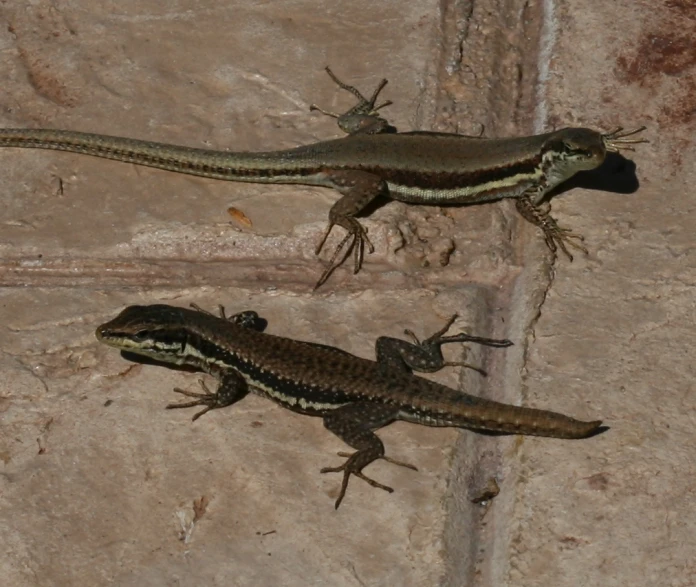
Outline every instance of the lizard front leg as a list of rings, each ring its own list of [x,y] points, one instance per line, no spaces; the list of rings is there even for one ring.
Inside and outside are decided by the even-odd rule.
[[[470,342],[498,348],[504,348],[512,345],[512,341],[478,337],[463,333],[450,336],[443,336],[458,317],[455,313],[442,328],[421,342],[411,330],[405,330],[405,334],[412,338],[412,342],[385,336],[378,338],[375,345],[376,359],[379,364],[403,371],[435,372],[447,366],[461,366],[473,369],[485,376],[487,372],[465,362],[448,362],[444,360],[441,348],[444,344]]]
[[[320,253],[333,227],[339,225],[349,232],[338,245],[329,262],[327,269],[323,272],[314,289],[318,288],[326,281],[336,268],[343,264],[352,251],[354,255],[354,274],[360,270],[363,261],[364,249],[366,244],[370,253],[374,252],[374,248],[367,236],[367,232],[355,217],[373,200],[378,196],[387,194],[388,190],[386,182],[378,176],[368,172],[356,170],[328,170],[324,172],[328,187],[332,187],[344,195],[332,207],[329,214],[329,224],[316,249],[315,254]],[[345,253],[341,255],[345,248]]]
[[[395,460],[385,456],[384,445],[374,431],[394,421],[398,415],[398,407],[367,402],[360,402],[346,405],[331,411],[323,419],[325,427],[357,451],[353,454],[339,453],[339,455],[348,457],[342,466],[334,467],[326,467],[321,469],[321,473],[336,472],[343,472],[343,479],[340,491],[334,507],[338,509],[344,497],[351,474],[362,479],[374,487],[379,488],[391,493],[393,489],[366,476],[362,473],[362,469],[377,459],[382,459],[394,464],[417,470],[413,465]]]
[[[550,214],[548,209],[544,208],[535,202],[537,200],[536,193],[532,194],[526,193],[516,199],[516,207],[518,211],[525,219],[539,227],[543,230],[546,243],[550,250],[556,255],[558,247],[572,262],[573,258],[566,245],[581,251],[585,254],[588,254],[588,250],[580,243],[585,240],[581,235],[574,233],[570,230],[559,226],[556,221]]]
[[[218,313],[217,315],[201,307],[195,303],[190,303],[190,307],[199,312],[209,315],[221,318],[242,327],[259,332],[264,332],[268,324],[268,321],[259,316],[257,312],[250,310],[244,311],[227,316],[224,306],[218,303]]]
[[[199,380],[199,384],[203,390],[203,393],[198,393],[185,390],[178,388],[173,388],[175,392],[195,399],[192,401],[167,405],[165,409],[172,409],[187,408],[197,406],[205,406],[204,409],[198,412],[191,418],[193,422],[209,411],[229,406],[240,400],[248,394],[250,390],[244,378],[236,370],[228,369],[221,374],[219,384],[217,390],[212,393],[203,380]]]

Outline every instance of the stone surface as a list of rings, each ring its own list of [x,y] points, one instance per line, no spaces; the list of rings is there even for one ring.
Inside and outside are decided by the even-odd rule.
[[[339,112],[353,103],[321,70],[326,65],[367,93],[385,76],[389,119],[399,127],[502,136],[576,125],[601,129],[646,124],[649,141],[626,160],[611,158],[601,171],[580,176],[552,201],[558,221],[585,235],[591,255],[553,265],[537,230],[518,219],[510,202],[446,210],[387,203],[364,220],[377,249],[358,276],[341,269],[319,293],[309,293],[322,267],[312,254],[336,194],[316,188],[224,183],[65,153],[0,149],[0,528],[4,538],[0,576],[7,585],[557,585],[694,585],[693,444],[693,244],[695,9],[692,1],[571,3],[563,1],[260,3],[195,1],[95,3],[0,2],[1,126],[65,128],[218,149],[269,151],[341,135],[332,120],[307,112],[311,102]],[[346,448],[315,419],[295,415],[254,396],[191,424],[189,411],[164,411],[173,387],[196,388],[197,375],[129,362],[94,340],[94,328],[128,304],[159,302],[254,309],[270,320],[270,332],[330,344],[369,358],[376,336],[432,332],[454,311],[471,330],[516,341],[510,350],[469,354],[491,372],[487,380],[450,368],[436,379],[495,399],[605,420],[611,430],[587,441],[485,436],[397,423],[378,432],[391,455],[417,464],[418,473],[377,462],[369,473],[397,490],[390,496],[354,479],[338,512],[332,507],[341,479],[318,472]],[[493,477],[501,493],[486,505],[471,504]],[[252,224],[245,228],[226,212],[233,206]]]

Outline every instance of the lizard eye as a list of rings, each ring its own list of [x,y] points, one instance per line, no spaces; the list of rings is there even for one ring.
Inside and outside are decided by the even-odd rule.
[[[134,333],[131,337],[134,341],[139,342],[143,342],[149,339],[150,337],[150,331],[146,330],[141,330],[139,331]]]

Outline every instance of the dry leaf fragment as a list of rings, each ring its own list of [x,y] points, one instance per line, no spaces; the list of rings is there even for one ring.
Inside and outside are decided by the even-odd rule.
[[[251,220],[240,210],[234,207],[229,207],[227,210],[228,214],[237,222],[241,225],[247,228],[251,228],[252,224]]]

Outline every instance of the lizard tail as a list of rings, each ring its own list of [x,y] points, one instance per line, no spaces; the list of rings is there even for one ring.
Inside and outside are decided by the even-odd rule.
[[[514,406],[491,401],[479,406],[473,406],[466,402],[462,407],[461,414],[450,424],[463,427],[476,431],[497,434],[516,434],[571,439],[578,439],[587,438],[605,431],[607,427],[602,427],[602,421],[581,421],[557,412]]]

